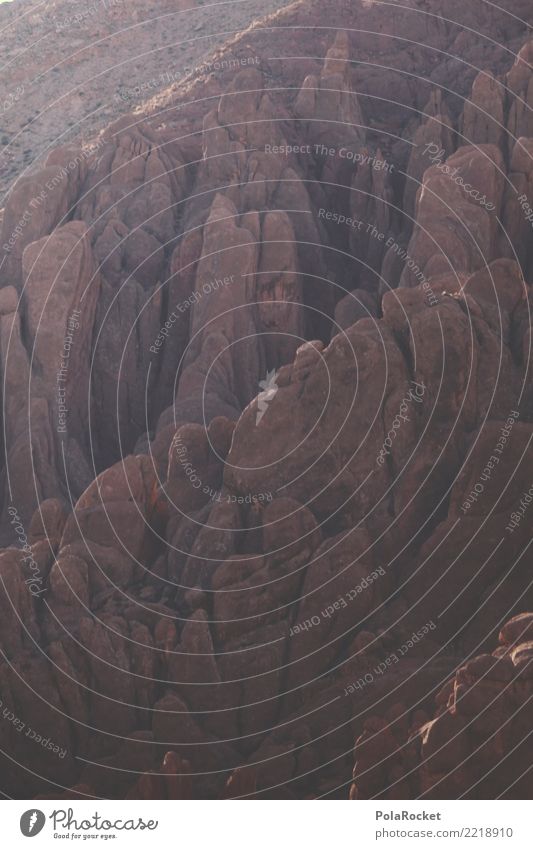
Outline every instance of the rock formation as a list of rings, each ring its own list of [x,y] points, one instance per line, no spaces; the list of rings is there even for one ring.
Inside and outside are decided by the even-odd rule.
[[[0,353],[4,406],[0,568],[2,676],[0,738],[2,790],[13,798],[225,798],[523,798],[531,793],[530,699],[533,599],[528,554],[531,531],[533,413],[531,351],[533,178],[531,117],[530,3],[514,0],[506,6],[413,0],[394,10],[360,0],[301,0],[229,41],[211,57],[217,72],[198,72],[155,104],[116,119],[95,141],[90,155],[66,145],[51,152],[45,166],[15,182],[3,210],[0,279]]]

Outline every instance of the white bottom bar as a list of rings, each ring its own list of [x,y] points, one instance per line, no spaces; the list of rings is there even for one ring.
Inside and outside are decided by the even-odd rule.
[[[70,845],[98,845],[166,848],[170,847],[232,849],[292,849],[366,849],[370,846],[419,848],[504,846],[513,849],[530,849],[533,845],[529,803],[517,801],[358,802],[320,801],[289,802],[285,801],[55,801],[38,800],[36,804],[30,801],[4,801],[2,809],[3,815],[2,844],[8,847],[28,846],[28,838],[35,837],[35,847]]]

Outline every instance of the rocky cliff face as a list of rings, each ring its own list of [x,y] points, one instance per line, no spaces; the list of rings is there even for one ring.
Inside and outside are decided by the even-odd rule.
[[[525,797],[531,793],[531,755],[522,743],[530,732],[532,593],[528,551],[533,513],[531,321],[533,168],[531,4],[514,0],[502,8],[415,0],[384,12],[379,3],[303,0],[241,34],[212,57],[212,70],[167,93],[154,109],[122,116],[87,148],[56,147],[43,168],[16,182],[4,207],[1,241],[0,348],[4,401],[0,644],[3,654],[0,735],[3,790],[11,796],[342,798]]]

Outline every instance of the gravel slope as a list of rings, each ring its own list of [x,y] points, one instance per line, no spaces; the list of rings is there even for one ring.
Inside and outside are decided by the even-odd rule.
[[[134,0],[46,0],[15,0],[0,6],[0,69],[3,97],[0,107],[0,193],[3,197],[18,175],[42,161],[50,147],[69,141],[84,141],[122,114],[143,103],[181,78],[226,40],[256,20],[288,4],[285,0],[228,0],[224,2],[202,3],[197,0],[161,0],[147,4]]]

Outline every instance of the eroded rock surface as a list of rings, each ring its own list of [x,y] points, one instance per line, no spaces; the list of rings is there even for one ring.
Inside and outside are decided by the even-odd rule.
[[[533,598],[527,549],[531,534],[533,408],[531,353],[532,132],[528,115],[531,87],[528,3],[512,2],[513,15],[477,2],[413,3],[384,13],[379,4],[302,1],[235,38],[212,57],[221,67],[166,91],[160,102],[110,123],[89,155],[69,147],[52,152],[45,168],[15,184],[3,212],[0,305],[0,349],[4,401],[0,643],[4,654],[2,702],[10,718],[0,723],[2,787],[10,796],[165,798],[374,798],[522,798],[530,792],[529,693]],[[18,720],[52,747],[20,734]]]

